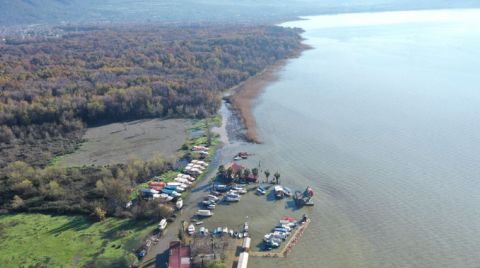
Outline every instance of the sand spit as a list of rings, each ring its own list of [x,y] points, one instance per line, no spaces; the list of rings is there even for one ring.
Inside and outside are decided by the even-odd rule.
[[[230,96],[226,97],[228,102],[230,102],[233,109],[240,118],[245,128],[245,138],[248,142],[261,143],[257,135],[256,128],[256,122],[252,112],[253,108],[254,102],[259,95],[266,87],[270,83],[278,79],[278,72],[288,61],[290,59],[298,57],[305,50],[310,48],[304,44],[303,46],[296,50],[289,58],[279,61],[273,65],[268,67],[258,74],[248,79],[239,85],[232,89],[232,93]]]

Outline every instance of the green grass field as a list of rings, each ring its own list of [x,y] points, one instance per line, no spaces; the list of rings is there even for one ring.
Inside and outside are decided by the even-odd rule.
[[[135,259],[128,252],[135,249],[142,238],[152,231],[155,226],[144,223],[110,218],[103,222],[93,223],[80,216],[54,216],[39,214],[0,215],[0,266],[5,268],[10,267],[82,267],[91,261],[95,261],[95,267],[122,267],[126,261]]]

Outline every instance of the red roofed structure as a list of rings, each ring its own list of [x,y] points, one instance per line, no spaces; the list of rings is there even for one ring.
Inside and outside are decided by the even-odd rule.
[[[187,246],[181,245],[180,241],[172,241],[170,244],[169,255],[168,268],[191,268],[191,260],[190,256],[191,254],[191,250],[190,246]]]
[[[243,171],[245,168],[245,167],[239,164],[232,162],[230,162],[226,164],[225,163],[224,168],[226,172],[229,169],[231,169],[233,174],[236,174]]]

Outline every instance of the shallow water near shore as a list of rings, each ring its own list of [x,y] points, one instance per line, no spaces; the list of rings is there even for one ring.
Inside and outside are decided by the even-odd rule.
[[[293,189],[303,190],[309,184],[315,189],[315,207],[295,211],[284,201],[272,201],[250,194],[239,203],[217,208],[214,217],[206,222],[208,227],[225,226],[238,228],[248,218],[254,246],[281,216],[298,216],[307,212],[313,221],[288,258],[250,258],[248,267],[477,267],[480,262],[480,138],[480,70],[480,10],[443,10],[429,11],[335,15],[312,17],[307,20],[290,22],[283,25],[305,28],[306,43],[314,48],[306,51],[298,58],[290,60],[280,72],[278,80],[269,85],[259,99],[254,112],[262,144],[247,144],[237,141],[225,146],[219,158],[225,164],[238,150],[256,154],[242,163],[281,173],[281,183]]]

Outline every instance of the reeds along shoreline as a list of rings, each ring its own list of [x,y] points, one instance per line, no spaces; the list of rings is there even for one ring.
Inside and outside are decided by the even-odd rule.
[[[263,71],[247,80],[234,89],[232,95],[228,97],[228,100],[231,104],[234,111],[240,118],[245,128],[245,138],[248,142],[257,143],[261,143],[258,137],[256,129],[256,122],[252,112],[253,102],[268,84],[278,79],[278,71],[286,64],[288,60],[300,56],[303,51],[310,48],[308,46],[303,45],[293,52],[291,56],[286,59],[281,60],[270,66]]]

